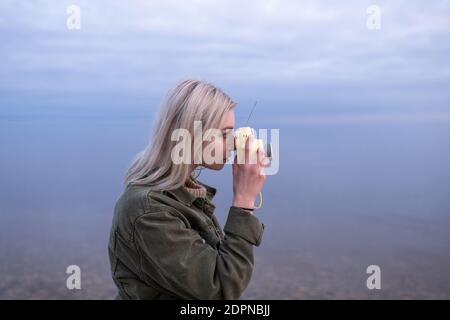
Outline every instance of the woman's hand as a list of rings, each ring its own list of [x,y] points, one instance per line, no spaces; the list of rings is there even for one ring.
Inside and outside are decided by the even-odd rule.
[[[232,205],[236,207],[253,208],[256,196],[261,192],[266,176],[264,172],[264,169],[267,165],[265,154],[260,148],[258,148],[256,161],[250,162],[250,156],[256,139],[250,135],[245,144],[245,160],[243,164],[239,164],[237,160],[237,155],[236,155],[232,166],[233,178],[233,200]]]

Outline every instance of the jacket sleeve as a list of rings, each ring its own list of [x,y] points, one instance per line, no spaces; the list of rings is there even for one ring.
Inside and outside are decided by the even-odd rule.
[[[155,283],[170,294],[185,299],[238,299],[249,283],[252,273],[254,263],[253,256],[253,246],[259,246],[263,234],[264,226],[255,215],[236,207],[231,207],[224,229],[225,237],[217,249],[204,242],[198,232],[186,225],[182,218],[175,213],[163,210],[143,215],[135,222],[135,240],[141,255],[141,272],[149,279],[149,283]]]

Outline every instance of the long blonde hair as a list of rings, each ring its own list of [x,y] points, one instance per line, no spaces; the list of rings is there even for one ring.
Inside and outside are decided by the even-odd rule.
[[[153,137],[148,146],[136,156],[125,176],[125,185],[145,185],[150,186],[152,190],[168,190],[175,189],[183,185],[189,177],[192,166],[186,163],[176,164],[171,160],[171,152],[177,141],[171,141],[172,132],[177,129],[186,129],[194,136],[194,121],[201,121],[203,131],[212,128],[219,128],[227,112],[235,107],[236,103],[220,89],[213,85],[204,81],[188,79],[181,82],[174,88],[169,91],[154,124]]]

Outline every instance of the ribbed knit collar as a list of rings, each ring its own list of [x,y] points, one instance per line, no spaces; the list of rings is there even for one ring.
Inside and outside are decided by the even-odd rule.
[[[193,180],[190,176],[186,181],[185,186],[185,187],[194,197],[199,198],[206,198],[207,196],[207,189],[202,185]]]

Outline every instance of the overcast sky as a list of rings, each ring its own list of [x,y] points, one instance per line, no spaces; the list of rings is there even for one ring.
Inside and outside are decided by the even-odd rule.
[[[145,1],[6,1],[0,2],[0,64],[0,97],[3,106],[9,103],[47,101],[52,98],[90,96],[103,100],[124,97],[157,98],[179,79],[190,77],[205,79],[229,89],[235,94],[243,97],[258,94],[276,99],[276,95],[291,93],[295,100],[296,88],[344,88],[343,94],[350,100],[360,98],[373,86],[381,88],[395,100],[395,94],[387,88],[404,87],[401,96],[418,94],[416,88],[423,88],[433,102],[449,101],[448,86],[450,78],[450,0],[370,1],[278,1],[274,0],[216,1],[149,0]],[[66,25],[69,14],[65,11],[71,3],[79,6],[81,13],[81,30],[69,30]],[[367,26],[367,7],[374,4],[381,8],[381,30],[370,30]],[[310,95],[324,95],[319,91],[311,90]],[[308,92],[302,92],[302,96],[305,100]]]

